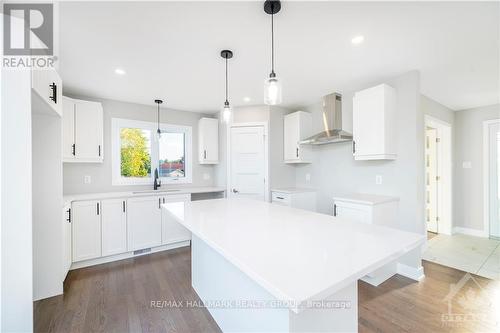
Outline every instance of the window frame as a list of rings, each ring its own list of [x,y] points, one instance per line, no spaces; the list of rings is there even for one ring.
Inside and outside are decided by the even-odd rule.
[[[144,121],[118,118],[112,118],[111,125],[112,157],[112,186],[131,185],[153,185],[154,179],[154,170],[159,167],[159,142],[155,139],[157,128],[157,123]],[[151,161],[151,173],[150,177],[138,178],[140,177],[121,177],[121,149],[120,130],[123,128],[136,128],[150,131]],[[192,126],[177,125],[164,123],[160,123],[161,132],[184,133],[185,169],[185,176],[176,178],[166,177],[160,177],[162,184],[187,184],[192,183]]]

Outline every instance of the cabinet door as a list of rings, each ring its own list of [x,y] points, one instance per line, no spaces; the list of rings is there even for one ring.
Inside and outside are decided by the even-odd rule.
[[[63,271],[62,281],[64,281],[71,266],[72,261],[71,250],[72,243],[71,240],[72,236],[71,217],[71,205],[66,205],[63,210],[62,222],[63,234],[63,268],[62,273]]]
[[[73,262],[74,262],[96,258],[101,256],[101,226],[100,205],[100,201],[83,201],[73,203],[71,212],[72,216],[72,246]]]
[[[126,199],[111,199],[109,200],[102,200],[102,207],[101,220],[102,230],[102,256],[106,256],[116,254],[127,252],[127,230],[126,207]]]
[[[356,95],[353,100],[353,139],[355,147],[353,152],[355,156],[362,156],[382,154],[384,149],[384,137],[383,133],[384,129],[383,119],[383,100],[379,100],[384,96],[379,96],[375,93]]]
[[[218,120],[209,118],[201,118],[199,124],[199,138],[200,142],[199,147],[199,160],[201,164],[214,164],[218,163],[219,156],[218,147]]]
[[[298,143],[300,140],[300,133],[299,114],[292,114],[284,117],[284,161],[294,161],[299,159],[299,147]]]
[[[61,115],[62,93],[62,81],[55,69],[38,70],[34,69],[32,72],[32,88],[48,106],[60,116]]]
[[[75,134],[74,130],[75,122],[75,105],[72,99],[64,97],[62,102],[63,102],[62,128],[63,134],[62,138],[63,152],[63,159],[65,161],[74,159],[74,154],[73,146],[75,142]]]
[[[162,210],[162,244],[166,244],[189,240],[191,239],[191,232],[179,223],[169,217],[169,214],[164,210]],[[186,202],[190,201],[190,195],[168,195],[163,198],[165,202]]]
[[[79,100],[75,102],[75,132],[76,158],[83,161],[94,162],[102,161],[103,121],[102,107],[100,103],[84,101]]]
[[[360,205],[345,203],[334,203],[334,216],[342,218],[346,220],[349,220],[357,222],[368,223],[372,223],[372,218],[371,209],[364,205]]]
[[[132,251],[161,245],[162,239],[161,205],[162,201],[162,197],[155,196],[153,197],[146,197],[132,198],[127,200],[127,219],[128,251]]]

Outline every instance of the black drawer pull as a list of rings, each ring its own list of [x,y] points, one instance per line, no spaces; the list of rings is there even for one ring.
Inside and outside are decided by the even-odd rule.
[[[275,197],[278,199],[284,200],[286,198],[282,197]]]

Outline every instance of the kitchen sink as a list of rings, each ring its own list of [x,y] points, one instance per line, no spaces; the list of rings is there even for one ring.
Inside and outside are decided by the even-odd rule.
[[[164,190],[149,190],[137,191],[133,191],[132,194],[152,194],[165,193],[176,192],[181,191],[178,189],[168,189]]]

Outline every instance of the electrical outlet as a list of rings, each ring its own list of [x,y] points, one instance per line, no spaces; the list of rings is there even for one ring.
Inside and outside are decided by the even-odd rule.
[[[376,175],[375,179],[375,183],[378,185],[380,185],[384,182],[383,181],[382,175]]]
[[[203,176],[204,181],[205,180],[209,180],[210,178],[210,174],[208,173],[204,173]]]
[[[90,175],[86,175],[85,177],[84,175],[84,183],[86,184],[90,184],[91,182],[91,177]]]
[[[309,182],[311,179],[311,174],[309,173],[308,172],[305,176],[306,181]]]

